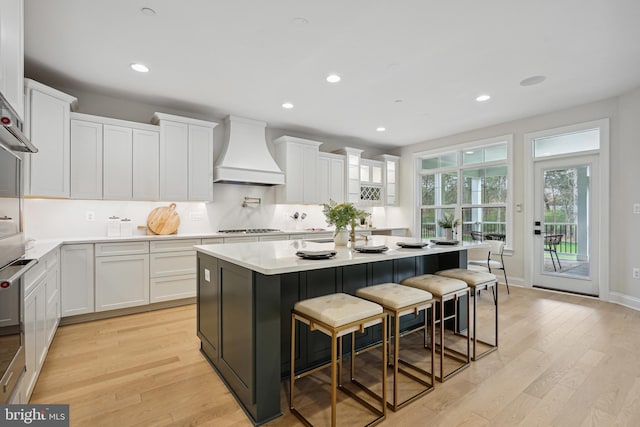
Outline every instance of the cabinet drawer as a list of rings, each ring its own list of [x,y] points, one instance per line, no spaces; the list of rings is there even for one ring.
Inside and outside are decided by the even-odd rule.
[[[26,272],[24,276],[24,288],[23,295],[26,297],[44,277],[46,273],[46,267],[44,262],[38,261],[39,262]]]
[[[280,235],[269,235],[261,236],[259,237],[259,241],[274,241],[289,240],[290,236],[288,234]]]
[[[184,252],[161,253],[150,254],[150,277],[163,277],[197,273],[196,272],[196,251],[182,251]]]
[[[225,237],[224,239],[224,243],[231,243],[250,242],[258,242],[259,240],[258,236],[244,236],[242,237]]]
[[[150,244],[150,253],[164,252],[183,251],[188,251],[193,250],[193,246],[202,244],[200,239],[180,239],[178,240],[173,240],[151,241]]]
[[[205,238],[207,239],[202,239],[202,243],[203,245],[212,244],[219,244],[224,243],[224,239],[222,238]]]
[[[152,278],[150,282],[150,302],[158,302],[178,299],[192,297],[196,296],[197,274],[189,274],[178,276],[168,277]]]
[[[149,252],[149,242],[129,242],[107,243],[99,243],[95,244],[95,257],[117,255],[126,255],[145,254]]]

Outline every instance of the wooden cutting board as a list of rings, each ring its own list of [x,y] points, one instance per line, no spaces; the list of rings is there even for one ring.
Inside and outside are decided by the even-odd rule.
[[[175,210],[177,204],[173,203],[166,207],[159,207],[152,210],[149,215],[147,221],[147,226],[150,231],[155,234],[165,235],[178,233],[177,232],[180,222],[179,214]]]

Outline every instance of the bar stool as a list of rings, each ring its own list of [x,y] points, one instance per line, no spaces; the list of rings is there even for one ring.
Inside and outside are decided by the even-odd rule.
[[[357,297],[342,293],[338,293],[304,300],[297,302],[292,311],[291,334],[290,408],[291,412],[302,422],[308,426],[312,425],[294,406],[294,385],[295,381],[329,366],[331,367],[331,426],[336,427],[336,419],[337,389],[340,389],[378,416],[367,425],[372,426],[386,419],[386,374],[387,354],[386,341],[383,339],[382,370],[382,395],[380,399],[381,411],[341,385],[338,360],[342,361],[342,337],[347,334],[351,334],[352,347],[355,339],[355,331],[362,332],[369,327],[381,323],[384,331],[387,327],[387,316],[380,305]],[[301,374],[295,375],[295,340],[296,320],[309,325],[309,331],[317,330],[331,337],[331,361],[323,365]],[[357,384],[371,394],[373,393],[357,382]],[[351,354],[352,360],[356,355]]]
[[[361,288],[356,291],[357,296],[379,304],[393,321],[393,357],[388,357],[389,362],[393,364],[393,403],[388,405],[395,411],[414,401],[425,394],[433,390],[435,374],[435,357],[433,337],[435,332],[434,325],[434,299],[430,293],[416,288],[412,288],[393,283],[386,283],[369,287]],[[431,307],[431,327],[429,345],[431,352],[431,371],[428,372],[400,358],[399,352],[400,346],[400,318],[405,315],[410,314],[418,315],[420,311],[425,310],[425,325],[413,331],[424,329],[424,345],[427,346],[427,311]],[[418,392],[398,403],[398,372],[423,386]],[[400,364],[430,378],[430,383],[399,367]],[[384,339],[389,341],[387,347],[388,351],[391,344],[391,325],[388,321],[388,327]],[[356,369],[352,366],[352,375]]]
[[[473,325],[472,329],[473,353],[472,360],[477,360],[496,350],[498,346],[498,292],[497,279],[495,275],[487,272],[465,269],[455,268],[437,272],[436,275],[461,280],[465,282],[473,290],[472,294],[473,298]],[[477,300],[481,290],[486,290],[491,288],[495,307],[495,322],[494,326],[495,342],[493,343],[477,339]],[[477,355],[477,342],[487,345],[490,348]]]
[[[457,351],[451,348],[446,347],[445,340],[444,325],[445,321],[453,318],[455,323],[454,332],[457,328],[457,323],[458,319],[457,310],[457,302],[460,297],[466,296],[469,301],[470,290],[466,283],[462,281],[429,274],[425,274],[408,278],[402,281],[401,285],[417,288],[431,293],[435,300],[439,302],[440,317],[435,321],[440,323],[440,376],[435,376],[438,381],[443,382],[470,365],[470,341],[469,334],[466,335],[467,347],[466,354]],[[452,371],[445,375],[444,372],[444,364],[445,356],[461,364]],[[445,316],[444,303],[452,300],[454,301],[454,313],[450,316]],[[468,330],[469,324],[469,305],[467,302],[467,320],[466,325]]]

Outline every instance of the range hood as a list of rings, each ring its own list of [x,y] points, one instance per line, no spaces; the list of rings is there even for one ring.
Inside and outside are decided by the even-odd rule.
[[[274,185],[285,184],[284,174],[278,166],[268,149],[265,135],[266,123],[255,120],[229,115],[225,120],[226,126],[224,147],[214,167],[213,182],[258,185]]]
[[[7,102],[2,94],[0,94],[0,144],[13,151],[36,153],[38,150],[27,138],[20,129],[20,123],[15,112],[8,102]]]

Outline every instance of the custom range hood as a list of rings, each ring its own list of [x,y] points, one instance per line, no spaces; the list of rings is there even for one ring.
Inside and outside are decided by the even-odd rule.
[[[263,185],[269,186],[273,185],[284,184],[284,174],[279,168],[268,149],[265,135],[266,123],[250,119],[230,115],[225,120],[226,125],[225,136],[225,145],[214,167],[213,182],[242,184]]]

